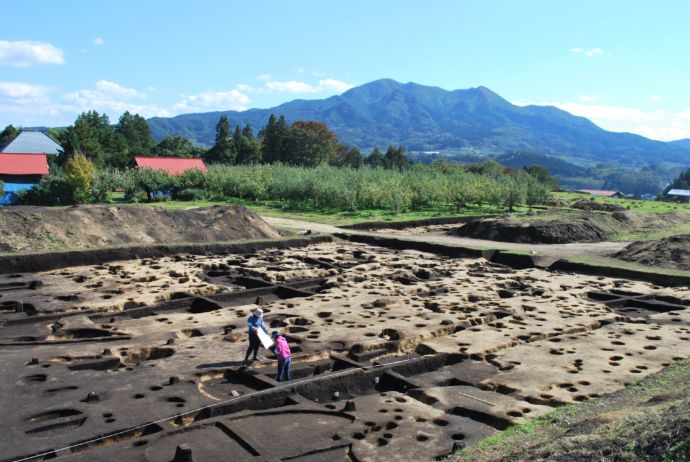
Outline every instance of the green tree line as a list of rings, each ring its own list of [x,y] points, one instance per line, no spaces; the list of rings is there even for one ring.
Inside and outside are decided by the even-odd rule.
[[[20,194],[20,201],[26,204],[49,205],[107,201],[109,191],[123,191],[130,200],[154,200],[155,191],[170,191],[172,198],[179,200],[274,201],[296,209],[330,211],[351,211],[377,209],[396,213],[426,209],[461,211],[483,205],[489,205],[510,211],[518,206],[543,204],[549,199],[549,186],[524,170],[480,168],[474,170],[458,165],[413,165],[404,170],[363,167],[359,169],[322,164],[314,167],[290,166],[281,163],[241,165],[213,164],[206,174],[198,170],[190,170],[181,175],[169,175],[162,170],[142,169],[89,168],[90,161],[81,155],[75,155],[60,173],[46,177],[38,186]]]

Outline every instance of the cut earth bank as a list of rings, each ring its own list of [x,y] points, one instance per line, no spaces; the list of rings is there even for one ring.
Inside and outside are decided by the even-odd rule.
[[[200,243],[221,242],[245,239],[279,238],[279,233],[250,210],[242,206],[229,205],[180,210],[143,206],[79,205],[70,207],[51,207],[17,206],[0,208],[0,252],[34,252],[58,250],[97,248],[109,246],[184,243]]]

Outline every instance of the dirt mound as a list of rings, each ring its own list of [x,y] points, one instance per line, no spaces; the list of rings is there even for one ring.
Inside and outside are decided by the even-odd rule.
[[[650,242],[638,241],[632,243],[620,251],[612,255],[615,258],[627,261],[639,263],[647,265],[686,270],[690,270],[690,235],[679,235]]]
[[[552,221],[522,223],[505,220],[479,220],[450,231],[449,234],[479,239],[508,242],[555,244],[577,242],[594,242],[604,240],[607,236],[605,230],[594,224],[586,221],[574,222]]]
[[[574,202],[571,206],[574,208],[591,211],[617,212],[621,212],[626,210],[625,208],[617,204],[597,202],[592,200],[581,199]]]
[[[0,252],[26,252],[63,249],[78,249],[132,244],[179,243],[203,243],[244,239],[275,238],[281,235],[255,214],[243,206],[218,206],[185,210],[172,210],[155,207],[141,206],[81,205],[67,208],[23,206],[0,208]]]

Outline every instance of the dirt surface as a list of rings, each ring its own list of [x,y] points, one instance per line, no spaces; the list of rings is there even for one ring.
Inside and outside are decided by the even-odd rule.
[[[572,203],[571,207],[583,210],[593,211],[616,212],[624,212],[626,209],[620,205],[611,203],[596,202],[596,201],[584,199],[580,199]]]
[[[446,225],[434,225],[427,227],[418,227],[406,229],[367,231],[339,228],[334,226],[285,218],[263,217],[266,222],[274,226],[279,226],[325,233],[342,233],[399,238],[415,241],[489,249],[514,250],[528,252],[532,254],[545,255],[559,258],[579,254],[606,255],[616,252],[625,247],[626,243],[612,242],[554,244],[532,244],[512,242],[502,242],[486,239],[480,239],[450,235],[445,232]],[[454,228],[458,225],[449,225]]]
[[[585,401],[616,391],[690,354],[690,289],[663,287],[638,281],[527,269],[518,270],[479,259],[464,259],[350,243],[334,242],[293,249],[267,249],[240,255],[182,255],[0,276],[0,352],[2,363],[0,406],[6,414],[0,426],[0,461],[40,454],[35,460],[66,456],[75,461],[107,460],[180,461],[189,449],[195,461],[241,460],[433,460],[554,410],[554,406]],[[284,332],[293,351],[293,381],[275,382],[276,362],[272,352],[261,350],[261,360],[245,368],[241,364],[247,345],[246,318],[260,304],[269,327]]]
[[[489,220],[480,220],[463,225],[448,232],[459,236],[509,242],[546,244],[557,244],[579,242],[595,242],[604,241],[608,235],[604,229],[588,221],[574,221],[570,222],[558,221],[541,221],[522,223],[505,220],[487,219]]]
[[[509,460],[514,461],[528,461],[543,460],[569,462],[588,460],[613,461],[690,461],[690,361],[684,359],[634,385],[581,406],[564,408],[540,419],[529,427],[517,427],[501,438],[497,438],[495,443],[465,450],[447,460],[481,462]]]
[[[81,205],[72,207],[46,207],[20,206],[0,208],[0,252],[31,252],[51,250],[79,249],[134,244],[174,243],[191,242],[196,243],[279,237],[279,233],[248,209],[242,206],[218,206],[185,210],[172,210],[155,207],[100,205]]]
[[[680,235],[649,242],[637,241],[630,244],[620,251],[613,254],[613,257],[623,260],[657,267],[685,270],[690,270],[690,235]]]

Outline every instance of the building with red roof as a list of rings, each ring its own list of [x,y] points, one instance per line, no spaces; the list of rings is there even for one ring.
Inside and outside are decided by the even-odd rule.
[[[0,196],[0,205],[6,205],[10,204],[15,200],[17,191],[30,189],[36,184],[40,182],[41,178],[49,173],[47,158],[47,154],[23,153],[0,153],[0,179],[3,183],[3,188],[4,194]]]
[[[619,191],[611,190],[605,190],[585,189],[581,189],[577,191],[580,192],[585,193],[597,196],[609,197],[618,198],[622,198],[626,196]]]
[[[203,172],[207,172],[208,171],[202,159],[198,158],[163,157],[152,157],[136,156],[135,161],[138,168],[150,168],[156,170],[163,170],[172,175],[180,175],[189,170],[197,169]]]

